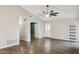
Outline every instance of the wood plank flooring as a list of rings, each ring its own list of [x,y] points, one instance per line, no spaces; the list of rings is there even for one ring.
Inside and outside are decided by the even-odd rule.
[[[20,45],[14,46],[8,48],[0,49],[0,54],[78,54],[79,52],[79,42],[67,41],[55,39],[47,38],[43,38],[41,39],[36,39],[32,40],[32,43],[28,43],[28,42],[22,40],[20,41]]]

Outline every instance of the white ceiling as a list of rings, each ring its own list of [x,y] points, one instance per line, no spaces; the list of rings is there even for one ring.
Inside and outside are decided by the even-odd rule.
[[[53,10],[59,12],[58,16],[56,16],[48,18],[43,15],[42,16],[42,11],[45,10],[46,10],[46,6],[44,5],[21,5],[21,7],[22,7],[30,12],[34,15],[40,18],[45,21],[55,20],[68,18],[72,18],[79,17],[79,6],[77,5],[51,5],[49,8],[49,10]]]

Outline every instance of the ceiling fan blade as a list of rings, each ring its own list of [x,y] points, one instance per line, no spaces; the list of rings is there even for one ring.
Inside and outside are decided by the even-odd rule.
[[[57,14],[50,14],[50,18],[52,16],[57,16]]]
[[[57,16],[55,13],[53,16]]]
[[[55,13],[50,13],[53,14],[59,14],[59,12],[53,12]]]
[[[45,15],[45,13],[37,13],[38,17],[39,15],[40,17]]]
[[[43,10],[42,12],[46,14],[45,10],[44,12]]]
[[[55,11],[51,10],[50,13]]]

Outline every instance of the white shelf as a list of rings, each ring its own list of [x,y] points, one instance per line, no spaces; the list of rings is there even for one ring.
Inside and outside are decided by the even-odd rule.
[[[70,27],[69,31],[70,29],[69,34],[69,39],[72,40],[77,40],[76,37],[76,25],[72,25],[68,26]]]

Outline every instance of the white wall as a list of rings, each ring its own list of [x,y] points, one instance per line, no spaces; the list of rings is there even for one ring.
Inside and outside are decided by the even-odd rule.
[[[26,11],[22,8],[18,6],[14,5],[16,6],[8,5],[10,6],[6,5],[8,6],[3,5],[5,6],[0,6],[0,48],[8,47],[9,46],[19,44],[19,16],[26,16]]]
[[[20,27],[20,38],[21,40],[25,39],[25,24],[26,24],[24,19],[26,18],[24,17],[20,17],[19,21]]]
[[[53,38],[67,40],[69,40],[69,26],[72,25],[76,25],[77,27],[77,40],[79,40],[78,37],[79,39],[79,18],[70,18],[72,19],[68,19],[56,20],[52,21],[51,24],[52,28],[51,26],[51,36],[49,37]]]

